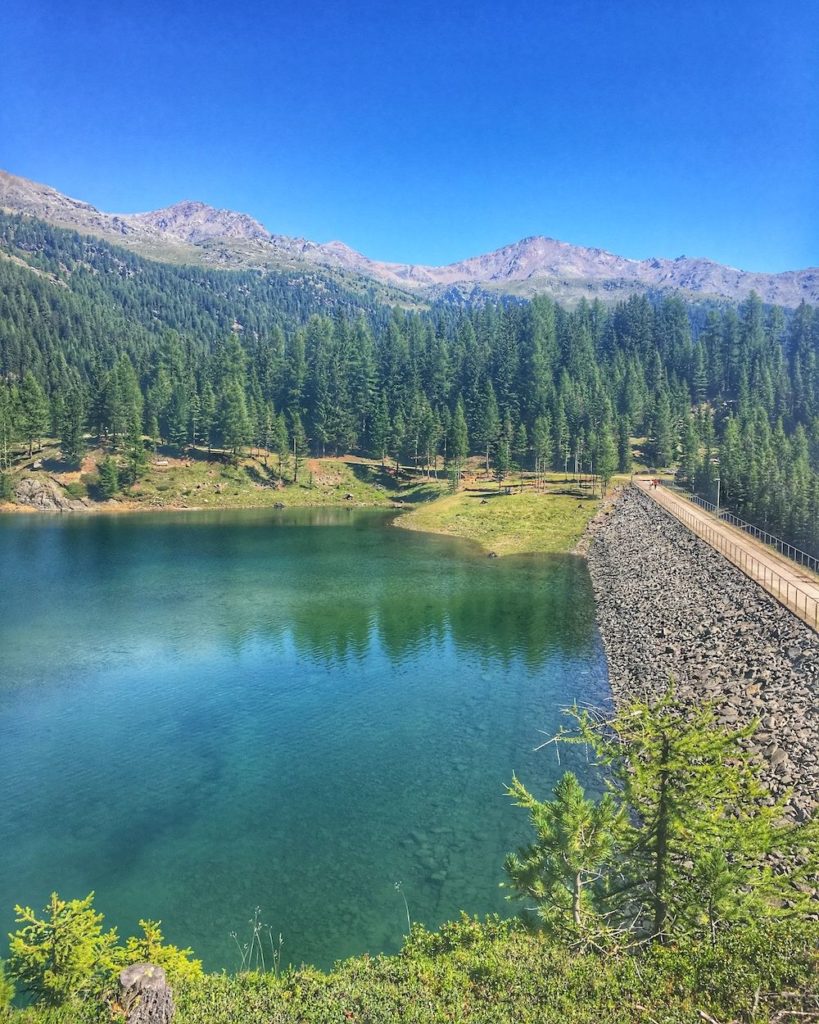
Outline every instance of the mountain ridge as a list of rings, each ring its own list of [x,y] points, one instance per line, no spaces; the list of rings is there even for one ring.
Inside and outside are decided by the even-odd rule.
[[[702,257],[650,258],[639,260],[621,256],[601,248],[581,246],[540,235],[532,235],[492,251],[442,266],[376,261],[338,240],[323,243],[273,233],[249,214],[218,208],[189,198],[157,210],[138,213],[107,213],[84,201],[65,196],[53,188],[0,170],[0,209],[38,218],[53,224],[106,238],[151,258],[210,265],[264,269],[313,266],[371,279],[413,293],[431,297],[454,288],[479,288],[490,292],[528,297],[543,293],[565,301],[587,297],[613,301],[633,293],[680,291],[690,296],[740,301],[756,290],[764,302],[788,307],[819,302],[819,267],[770,274],[740,270]]]

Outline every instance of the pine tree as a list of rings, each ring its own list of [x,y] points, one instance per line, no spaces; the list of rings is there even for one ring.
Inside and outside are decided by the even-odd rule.
[[[129,936],[123,947],[118,948],[113,952],[118,969],[131,964],[148,963],[163,968],[170,983],[175,984],[195,981],[203,976],[201,961],[194,958],[193,950],[189,948],[181,949],[165,942],[160,921],[142,920],[138,921],[142,936]]]
[[[554,450],[551,419],[547,413],[536,417],[533,428],[532,443],[537,481],[541,485],[543,475],[554,460]]]
[[[689,487],[694,488],[696,478],[700,465],[700,440],[693,417],[688,416],[685,423],[683,434],[681,457],[679,471],[679,475]]]
[[[20,927],[10,936],[9,972],[36,1003],[48,1006],[62,1006],[71,1000],[98,993],[113,974],[114,950],[117,938],[115,929],[104,933],[102,926],[103,916],[93,910],[93,892],[83,899],[64,901],[54,892],[44,911],[45,917],[40,919],[30,907],[15,906],[16,922]]]
[[[389,414],[385,395],[382,393],[372,418],[370,429],[371,436],[370,440],[372,456],[380,460],[383,466],[389,451],[390,429]]]
[[[223,447],[231,451],[235,457],[240,448],[247,444],[250,438],[251,426],[244,395],[238,383],[229,383],[221,401],[219,411],[219,429]]]
[[[85,424],[86,410],[83,393],[78,386],[74,386],[67,393],[60,425],[61,449],[62,457],[68,465],[77,466],[81,465],[85,450]]]
[[[100,463],[98,468],[99,486],[100,492],[104,498],[109,499],[115,495],[120,487],[120,480],[119,469],[116,460],[110,456],[106,456]]]
[[[522,421],[515,431],[513,443],[513,452],[518,466],[523,468],[527,459],[529,450],[528,437],[525,425]]]
[[[601,481],[602,494],[604,497],[611,479],[617,469],[618,461],[618,452],[611,429],[608,423],[604,423],[599,430],[596,437],[595,452],[595,470]]]
[[[819,822],[799,826],[784,819],[781,804],[770,800],[759,780],[759,766],[744,745],[754,729],[724,730],[716,727],[714,709],[708,704],[693,706],[676,700],[671,690],[653,706],[638,701],[620,709],[611,722],[602,723],[586,712],[574,713],[580,729],[573,740],[590,746],[608,774],[610,791],[626,805],[629,823],[623,853],[622,914],[631,917],[637,930],[660,940],[682,933],[712,933],[714,927],[778,916],[796,916],[807,911],[810,901],[800,887],[800,880],[819,868]],[[730,861],[734,888],[731,904],[721,906],[719,922],[707,918],[708,901],[703,889],[711,876],[715,902],[724,888],[712,856],[715,850],[722,851]],[[771,869],[769,857],[775,849],[782,860],[776,873]]]
[[[41,446],[41,439],[47,427],[49,415],[49,408],[46,396],[41,386],[31,371],[27,371],[20,386],[19,393],[19,401],[21,432],[22,436],[28,445],[28,456],[32,457],[34,440],[38,442],[38,450]]]
[[[280,413],[276,418],[274,425],[273,440],[273,446],[277,457],[279,478],[283,481],[287,471],[287,467],[289,459],[289,437],[286,420],[284,414]]]
[[[452,418],[448,444],[449,453],[457,483],[461,480],[463,469],[463,463],[468,453],[469,448],[468,441],[468,432],[463,402],[459,396]]]
[[[504,866],[509,879],[505,887],[515,890],[515,898],[534,902],[541,922],[548,932],[571,944],[599,944],[609,929],[606,921],[608,893],[598,882],[602,874],[615,870],[625,828],[625,808],[608,792],[597,802],[586,797],[582,787],[573,773],[566,772],[555,787],[553,801],[539,802],[515,776],[507,792],[516,805],[529,811],[530,821],[536,836],[535,842],[507,856]]]
[[[633,468],[633,461],[631,441],[631,424],[627,415],[621,415],[618,420],[618,471],[624,474],[631,473]]]
[[[554,424],[554,451],[558,469],[566,470],[570,453],[570,432],[564,404],[562,400],[558,404],[555,415]]]
[[[487,382],[484,390],[480,429],[480,439],[482,446],[485,450],[486,462],[486,471],[488,475],[490,468],[490,458],[493,448],[497,445],[502,427],[496,397],[491,382]]]
[[[511,456],[510,443],[506,438],[502,436],[497,443],[495,447],[493,463],[495,480],[498,482],[499,487],[508,474],[511,467]]]
[[[297,484],[299,469],[302,461],[307,451],[307,439],[299,413],[293,413],[291,417],[292,452],[293,456],[294,466],[293,482]]]
[[[390,443],[390,450],[396,464],[396,474],[400,469],[400,459],[406,440],[407,433],[404,418],[400,409],[398,409],[393,419]]]
[[[18,435],[19,412],[18,397],[16,390],[0,382],[0,470],[10,468],[12,461],[12,446]]]
[[[648,446],[649,454],[653,465],[657,467],[665,467],[670,465],[674,460],[676,453],[676,442],[674,426],[668,394],[664,389],[658,397],[653,417]]]

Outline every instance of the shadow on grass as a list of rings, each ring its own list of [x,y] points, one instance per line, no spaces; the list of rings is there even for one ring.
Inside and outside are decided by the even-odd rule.
[[[80,468],[76,462],[69,462],[65,460],[56,458],[46,458],[38,461],[36,454],[31,461],[32,467],[35,462],[40,461],[42,469],[49,473],[64,473],[76,471]]]
[[[243,468],[249,479],[253,482],[272,489],[279,489],[280,479],[278,475],[271,466],[265,467],[263,465],[250,463],[251,464],[245,464]]]
[[[189,447],[182,448],[168,444],[161,444],[156,446],[154,453],[157,457],[187,460],[193,462],[227,464],[231,461],[230,453],[212,450],[209,452],[205,449]]]
[[[548,494],[559,496],[565,496],[574,498],[580,500],[594,501],[599,500],[598,496],[585,491],[581,491],[576,488],[563,488],[549,491]]]
[[[414,505],[432,501],[442,496],[442,493],[440,489],[431,484],[419,487],[410,493],[397,496],[397,500],[400,500],[403,505]]]
[[[347,466],[358,481],[373,486],[379,486],[392,493],[400,492],[401,486],[400,479],[397,479],[391,470],[385,466],[348,462]]]

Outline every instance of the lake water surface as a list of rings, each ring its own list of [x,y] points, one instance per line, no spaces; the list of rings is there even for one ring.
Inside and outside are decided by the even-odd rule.
[[[0,935],[12,928],[15,902],[42,907],[52,889],[71,898],[96,890],[96,906],[124,935],[135,931],[138,918],[161,919],[169,940],[193,947],[208,969],[235,969],[240,959],[230,932],[247,942],[254,907],[284,940],[283,960],[328,966],[343,955],[396,950],[407,927],[404,895],[412,918],[432,926],[459,913],[512,912],[501,889],[503,856],[526,836],[524,815],[503,793],[513,771],[542,796],[558,775],[553,749],[533,750],[560,723],[559,709],[575,699],[604,702],[608,692],[586,564],[576,557],[489,559],[465,542],[395,529],[382,513],[347,510],[289,510],[73,518],[0,516]],[[583,775],[582,752],[571,747],[562,759]]]

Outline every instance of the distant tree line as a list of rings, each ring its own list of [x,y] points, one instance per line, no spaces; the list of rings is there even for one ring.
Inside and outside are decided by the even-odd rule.
[[[579,467],[606,478],[631,469],[631,437],[645,438],[643,455],[651,467],[679,466],[680,481],[711,497],[719,474],[723,504],[801,547],[819,552],[819,313],[805,304],[789,315],[753,295],[739,307],[689,307],[676,295],[654,302],[635,296],[612,307],[584,301],[569,311],[547,298],[467,307],[444,302],[423,313],[387,305],[378,287],[356,291],[325,275],[217,271],[152,263],[111,246],[29,220],[0,215],[0,247],[16,260],[0,260],[0,468],[9,466],[16,451],[34,452],[43,436],[59,438],[66,461],[79,463],[89,433],[109,447],[125,480],[139,476],[148,444],[197,446],[237,453],[250,446],[276,455],[279,470],[296,473],[304,455],[358,451],[432,472],[445,462],[459,475],[468,455],[478,455],[500,480],[514,463],[538,471]]]

